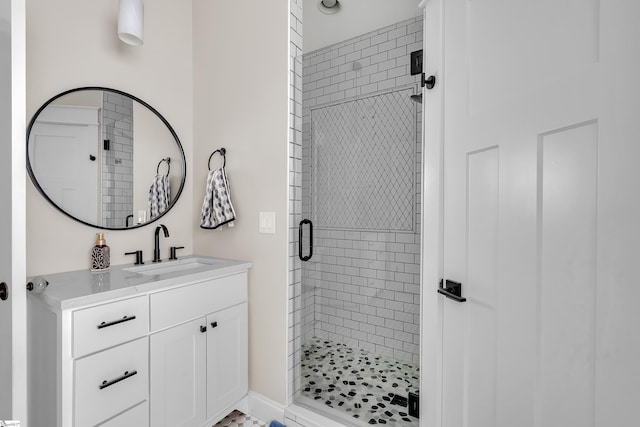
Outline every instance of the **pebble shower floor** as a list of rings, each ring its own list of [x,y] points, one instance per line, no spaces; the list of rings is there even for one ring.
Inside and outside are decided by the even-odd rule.
[[[419,368],[411,363],[380,355],[361,349],[319,338],[314,338],[302,347],[301,371],[302,375],[301,395],[322,402],[328,407],[342,412],[351,417],[369,424],[384,424],[392,426],[419,426],[419,419],[407,414],[407,407],[391,403],[395,395],[407,398],[409,391],[419,394]]]

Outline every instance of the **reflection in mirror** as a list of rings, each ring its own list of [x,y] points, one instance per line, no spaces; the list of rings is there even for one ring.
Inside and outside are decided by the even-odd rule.
[[[142,226],[162,216],[175,204],[184,186],[186,165],[182,146],[175,132],[170,125],[155,109],[138,98],[118,90],[98,87],[86,87],[64,92],[47,101],[32,118],[27,133],[27,167],[33,183],[43,196],[62,212],[85,224],[104,229],[122,229]]]

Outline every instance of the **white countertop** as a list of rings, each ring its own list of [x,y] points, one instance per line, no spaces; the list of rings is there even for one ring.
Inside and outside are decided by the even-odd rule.
[[[218,278],[247,271],[252,266],[250,262],[203,257],[194,255],[181,258],[176,261],[167,261],[160,263],[154,263],[148,262],[140,266],[129,264],[113,266],[107,271],[93,272],[88,269],[61,273],[39,275],[49,282],[48,287],[41,293],[28,292],[30,298],[36,298],[55,309],[69,309],[147,293],[211,279]],[[162,268],[162,267],[178,266],[177,271],[164,272],[156,274],[143,273],[144,269]],[[179,270],[180,266],[197,260],[203,263]],[[137,269],[141,272],[133,271]]]

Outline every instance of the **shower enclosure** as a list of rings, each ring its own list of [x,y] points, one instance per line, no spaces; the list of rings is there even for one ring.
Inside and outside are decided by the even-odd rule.
[[[290,315],[290,393],[293,401],[348,424],[384,424],[408,426],[418,426],[420,303],[421,127],[421,104],[416,101],[420,92],[420,75],[410,75],[410,53],[422,49],[422,17],[418,16],[297,57],[294,64],[295,74],[301,77],[301,90],[293,101],[299,105],[293,133],[291,165],[291,252]]]

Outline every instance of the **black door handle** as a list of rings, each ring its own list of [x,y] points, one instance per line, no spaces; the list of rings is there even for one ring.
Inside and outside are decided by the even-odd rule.
[[[5,282],[1,282],[3,283],[0,283],[0,300],[3,301],[7,300],[9,295],[9,291],[8,286]]]
[[[313,226],[312,222],[308,219],[303,219],[299,224],[299,258],[303,261],[307,261],[312,258],[313,252]],[[309,224],[309,253],[307,256],[303,256],[302,242],[303,236],[303,224]]]
[[[203,333],[207,331],[207,327],[203,325],[201,325],[200,328],[200,332]]]
[[[461,296],[461,289],[462,283],[446,280],[446,288],[443,284],[443,280],[440,281],[440,286],[437,291],[441,294],[445,296],[458,302],[465,302],[466,298]]]

